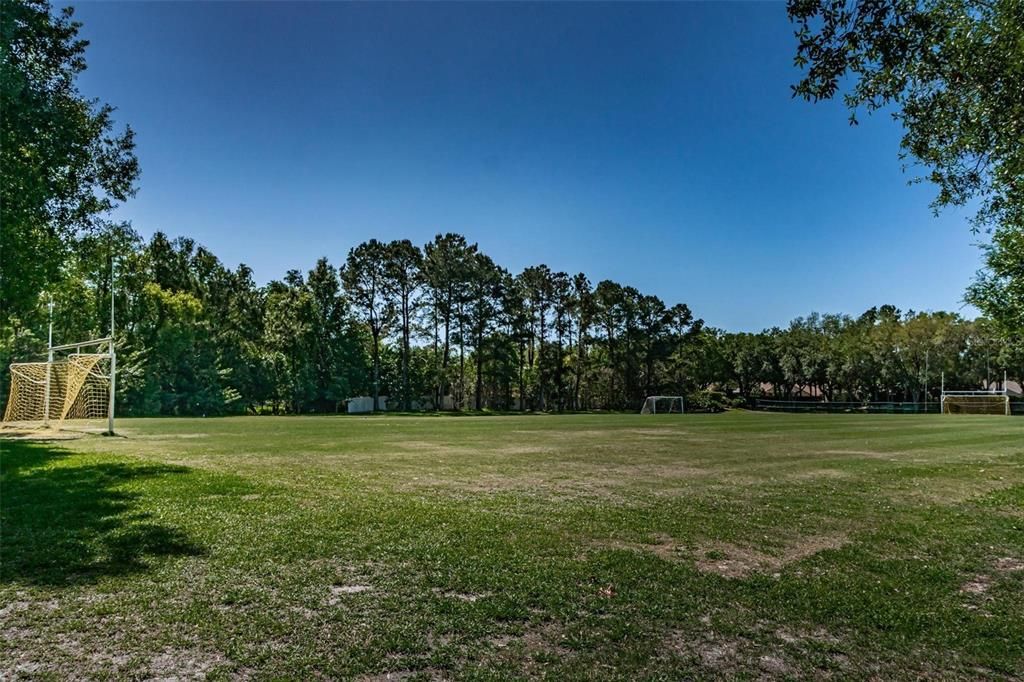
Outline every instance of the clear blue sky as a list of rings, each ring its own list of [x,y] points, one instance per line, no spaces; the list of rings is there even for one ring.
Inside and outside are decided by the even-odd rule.
[[[118,106],[118,118],[136,129],[142,175],[139,194],[120,211],[146,237],[156,230],[193,236],[232,266],[245,261],[263,283],[293,268],[308,269],[322,255],[339,264],[350,247],[368,238],[428,240],[438,231],[460,231],[513,272],[533,263],[614,280],[689,306],[709,323],[735,330],[758,330],[812,311],[856,313],[888,302],[905,309],[960,309],[963,291],[981,262],[964,211],[932,217],[929,185],[908,187],[897,156],[900,130],[887,116],[876,116],[851,129],[840,104],[811,105],[791,98],[793,39],[783,3],[571,4],[332,4],[254,3],[84,3],[76,13],[91,44],[81,90]]]

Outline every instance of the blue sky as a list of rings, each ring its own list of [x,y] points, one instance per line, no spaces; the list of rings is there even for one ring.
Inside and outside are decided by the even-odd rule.
[[[757,330],[813,311],[854,313],[884,302],[915,310],[962,309],[962,293],[981,261],[964,211],[931,216],[929,185],[908,186],[897,157],[900,129],[886,116],[874,116],[851,128],[839,103],[811,105],[791,98],[793,39],[783,3],[563,4],[122,3],[81,3],[76,12],[90,45],[80,89],[118,107],[117,118],[136,129],[142,175],[139,194],[118,212],[146,236],[157,230],[194,237],[232,266],[245,261],[263,283],[293,268],[309,269],[321,255],[338,265],[351,247],[368,238],[428,240],[439,231],[462,232],[513,273],[532,263],[619,281],[674,302],[685,302],[708,323],[734,330]]]

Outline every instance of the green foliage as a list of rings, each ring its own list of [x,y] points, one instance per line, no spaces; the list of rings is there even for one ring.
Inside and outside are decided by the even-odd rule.
[[[73,10],[65,7],[55,15],[45,0],[5,1],[0,6],[0,147],[0,244],[0,305],[6,324],[18,328],[20,320],[31,313],[41,290],[57,286],[76,237],[97,227],[102,216],[134,193],[134,184],[139,174],[131,128],[115,133],[112,107],[84,98],[77,90],[75,79],[85,68],[85,41],[78,37],[80,24],[72,20]]]
[[[1003,359],[1009,366],[1024,367],[1024,227],[1018,229],[1008,226],[994,231],[992,244],[985,246],[986,268],[968,290],[966,300],[986,313],[1004,334],[1007,346],[1011,355]]]
[[[833,98],[847,82],[844,98],[853,118],[860,107],[873,111],[890,106],[906,131],[901,144],[904,154],[929,169],[928,178],[939,187],[936,206],[963,205],[972,200],[979,200],[978,222],[982,225],[1024,225],[1024,188],[1019,181],[1024,174],[1024,67],[1024,4],[1019,0],[876,0],[851,4],[829,0],[789,0],[789,16],[798,25],[796,65],[806,69],[804,77],[794,88],[795,95],[814,101]]]
[[[788,0],[789,17],[798,25],[796,65],[805,71],[793,94],[811,101],[833,98],[842,89],[854,123],[858,108],[874,111],[888,107],[904,128],[902,156],[926,168],[926,178],[938,187],[935,207],[976,205],[975,228],[992,230],[993,241],[985,246],[987,268],[968,292],[968,299],[998,324],[1009,341],[1019,346],[1024,334],[1024,140],[1024,4],[1021,0],[874,0],[852,3],[830,0]]]
[[[942,373],[948,385],[960,388],[980,388],[990,381],[1001,381],[1003,369],[1014,369],[1012,347],[987,320],[968,321],[952,313],[902,313],[891,305],[870,309],[856,319],[846,316],[813,314],[793,321],[788,328],[767,330],[758,334],[719,332],[705,338],[701,351],[713,367],[721,356],[728,370],[728,380],[717,384],[730,389],[749,401],[759,397],[790,399],[796,396],[812,396],[831,401],[868,401],[891,400],[914,402],[937,398]],[[1020,375],[1011,371],[1011,379]]]

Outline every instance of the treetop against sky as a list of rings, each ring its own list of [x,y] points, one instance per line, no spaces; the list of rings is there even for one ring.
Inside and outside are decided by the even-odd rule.
[[[138,195],[118,211],[146,236],[156,230],[192,236],[231,263],[246,262],[262,283],[326,256],[338,263],[352,246],[372,237],[425,243],[438,231],[460,231],[512,271],[543,261],[556,269],[626,282],[670,300],[685,300],[711,323],[734,329],[756,329],[785,321],[810,309],[860,311],[885,300],[914,309],[959,309],[965,287],[980,263],[964,213],[930,214],[931,187],[907,187],[897,157],[900,130],[883,112],[850,129],[840,103],[811,106],[791,97],[795,40],[783,4],[475,5],[87,3],[75,9],[90,45],[80,88],[118,106],[115,116],[137,131],[137,153],[144,172]]]

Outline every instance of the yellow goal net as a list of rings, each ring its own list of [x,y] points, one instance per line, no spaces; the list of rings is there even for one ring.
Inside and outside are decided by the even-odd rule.
[[[112,352],[83,353],[76,347],[75,352],[60,358],[47,361],[14,363],[10,365],[10,390],[3,417],[3,422],[55,422],[62,423],[66,420],[86,420],[110,417],[111,364]]]

